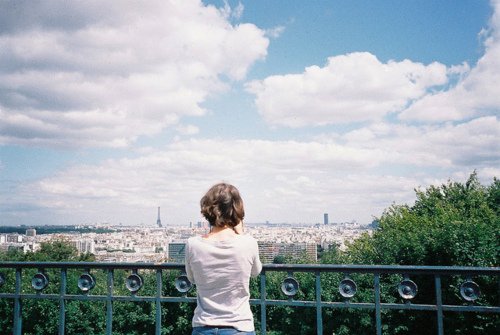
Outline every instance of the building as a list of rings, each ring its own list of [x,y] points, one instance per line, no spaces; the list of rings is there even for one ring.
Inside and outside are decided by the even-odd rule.
[[[26,236],[31,237],[36,237],[36,229],[32,228],[30,228],[26,230]]]
[[[86,253],[95,253],[95,243],[93,239],[82,239],[80,240],[74,240],[70,242],[77,250],[79,254]]]
[[[23,236],[16,233],[12,233],[14,234],[7,234],[6,237],[6,243],[22,243],[23,241]]]
[[[173,242],[168,244],[168,251],[167,258],[169,262],[176,263],[184,263],[185,261],[185,249],[186,243],[184,242]]]
[[[159,228],[163,227],[162,226],[162,224],[160,216],[160,207],[158,207],[158,212],[157,221],[156,223]]]
[[[328,213],[324,213],[323,219],[324,223],[324,225],[328,225],[329,224],[329,220]]]
[[[258,244],[259,250],[259,254],[260,258],[263,263],[272,263],[276,256],[281,256],[288,257],[293,259],[306,258],[312,261],[317,261],[317,247],[316,243],[283,243],[265,242],[259,241]]]

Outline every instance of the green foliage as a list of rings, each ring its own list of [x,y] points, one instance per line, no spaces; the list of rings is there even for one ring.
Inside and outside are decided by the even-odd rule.
[[[500,233],[499,198],[500,183],[496,178],[491,186],[485,187],[480,184],[474,172],[465,183],[449,182],[438,187],[432,186],[423,191],[416,190],[416,201],[413,206],[403,205],[394,205],[387,209],[379,220],[380,226],[372,236],[365,235],[351,244],[344,256],[346,262],[362,264],[440,265],[459,266],[498,266],[500,257],[499,237]]]
[[[439,186],[431,186],[424,190],[416,190],[416,202],[412,205],[392,205],[378,218],[379,228],[371,235],[365,234],[350,244],[345,252],[326,251],[321,259],[322,263],[357,264],[464,266],[494,267],[499,266],[500,254],[500,181],[495,178],[492,184],[486,187],[479,182],[476,173],[472,173],[465,183],[449,182]],[[420,334],[435,334],[436,321],[433,313],[401,311],[387,311],[383,313],[384,334],[413,334],[417,328]],[[499,317],[491,314],[463,313],[449,313],[445,319],[445,330],[447,334],[481,335],[498,333]],[[353,316],[346,315],[345,311],[335,311],[336,325],[328,326],[328,333],[342,334],[346,333],[367,334],[374,328],[365,317],[367,327],[363,327],[363,322],[352,322]],[[496,305],[499,297],[497,278],[479,276],[473,279],[480,285],[482,294],[476,305]],[[412,280],[418,284],[419,292],[413,303],[435,304],[433,276],[415,276]],[[465,278],[452,276],[442,278],[443,297],[444,303],[462,304],[463,300],[459,297],[459,287]],[[395,289],[402,278],[402,276],[381,276],[381,302],[402,302]],[[373,278],[355,279],[358,286],[357,296],[363,301],[373,301]],[[340,278],[331,281],[338,284]],[[335,300],[336,296],[326,296]]]
[[[156,307],[154,303],[148,302],[121,302],[115,301],[112,306],[113,310],[113,334],[120,335],[144,335],[153,334],[155,330],[155,323]],[[66,311],[65,334],[71,335],[84,334],[103,334],[106,330],[106,302],[100,302],[76,301],[66,301],[65,307]],[[24,299],[22,308],[23,334],[58,334],[58,328],[60,305],[58,300]],[[95,257],[90,254],[78,255],[76,249],[63,240],[43,243],[39,251],[25,254],[17,250],[10,250],[6,252],[0,252],[0,260],[15,261],[35,261],[39,262],[52,261],[94,261]],[[162,334],[177,335],[185,334],[191,326],[191,319],[195,307],[194,303],[162,303]],[[13,328],[13,316],[14,304],[12,299],[0,299],[0,328],[2,333],[11,333]],[[145,284],[136,295],[156,296],[156,271],[142,270],[140,274]],[[125,280],[131,272],[123,270],[116,270],[112,272],[114,278],[113,295],[118,296],[130,296],[130,292],[125,288]],[[107,284],[108,272],[94,269],[91,273],[95,277],[96,285],[89,294],[105,296],[108,289]],[[162,279],[164,296],[180,296],[174,286],[175,278],[181,273],[178,271],[164,271]],[[60,269],[45,269],[44,271],[50,282],[43,294],[59,294],[61,275]],[[77,286],[78,279],[84,271],[79,269],[68,269],[67,274],[67,285],[66,294],[83,295]],[[22,293],[34,294],[35,290],[31,286],[31,279],[38,269],[24,269],[22,275]],[[7,281],[0,289],[1,293],[14,293],[15,270],[2,271]],[[192,290],[188,296],[195,296],[196,292]]]
[[[57,262],[62,261],[73,261],[77,260],[78,255],[77,249],[64,240],[53,240],[53,241],[42,243],[39,251],[35,253],[28,253],[26,260],[31,261],[53,261]]]

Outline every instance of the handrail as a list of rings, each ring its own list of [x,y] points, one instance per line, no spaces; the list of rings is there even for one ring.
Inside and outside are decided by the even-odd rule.
[[[316,309],[316,334],[323,334],[323,326],[322,313],[323,309],[363,309],[375,311],[375,330],[377,335],[382,335],[382,310],[411,310],[430,311],[436,313],[438,335],[444,334],[443,312],[468,312],[500,314],[500,305],[481,306],[474,303],[480,297],[480,286],[471,279],[476,276],[496,277],[497,285],[500,281],[500,267],[417,266],[411,265],[355,265],[333,264],[264,264],[260,279],[260,297],[250,299],[251,305],[260,305],[260,334],[265,335],[267,331],[267,306],[278,306],[307,307]],[[155,333],[160,335],[162,326],[161,303],[195,302],[196,298],[187,294],[192,285],[184,274],[184,264],[176,263],[109,263],[87,262],[0,262],[0,298],[14,300],[13,321],[13,334],[18,335],[22,334],[22,300],[37,299],[59,301],[59,334],[65,334],[66,302],[71,301],[100,301],[106,303],[106,334],[112,334],[113,302],[147,302],[155,304]],[[451,304],[443,302],[441,278],[448,276],[459,276],[464,278],[459,293],[465,304]],[[434,280],[435,303],[413,303],[412,299],[417,295],[418,285],[410,279],[416,276],[431,276]],[[381,276],[398,274],[403,277],[397,287],[402,303],[381,301]],[[322,301],[322,278],[329,273],[339,273],[342,278],[338,284],[338,291],[342,297],[341,301]],[[360,302],[351,300],[357,293],[357,286],[352,274],[368,274],[372,277],[373,300]],[[295,273],[308,273],[314,276],[314,298],[310,300],[294,300],[299,290],[299,282],[296,277]],[[285,295],[284,299],[268,299],[268,284],[266,280],[270,272],[287,273],[281,284],[281,292]],[[163,282],[162,271],[180,271],[175,281],[175,287],[181,296],[163,296]],[[147,270],[155,273],[155,294],[139,295],[137,293],[144,283],[139,271]],[[96,282],[90,270],[106,270],[106,294],[90,294]],[[130,295],[116,294],[113,288],[117,282],[114,270],[126,270],[131,271],[125,282]],[[78,281],[78,287],[83,294],[67,294],[67,274],[70,269],[83,271]],[[60,270],[59,283],[59,293],[44,293],[44,289],[50,283],[46,273],[47,269]],[[6,282],[5,271],[15,271],[15,285],[12,292],[3,292],[1,288]],[[26,269],[38,269],[31,279],[32,293],[22,289],[23,276]]]
[[[404,265],[377,265],[335,264],[263,264],[263,270],[270,271],[281,271],[314,272],[318,270],[325,272],[341,272],[374,273],[399,274],[403,273],[420,274],[465,275],[463,274],[473,273],[477,275],[500,275],[500,267],[478,267],[456,266],[426,266]],[[25,262],[16,262],[6,261],[0,263],[0,268],[64,268],[83,269],[87,268],[98,269],[105,269],[109,268],[120,269],[132,269],[136,268],[145,269],[184,269],[184,264],[180,263],[158,263],[136,262],[35,262],[31,261]]]

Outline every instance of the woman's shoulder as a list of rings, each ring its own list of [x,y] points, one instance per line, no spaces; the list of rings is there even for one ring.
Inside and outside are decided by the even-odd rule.
[[[204,244],[216,244],[214,245],[222,244],[226,245],[227,244],[235,244],[248,246],[249,244],[253,244],[257,245],[257,240],[253,236],[245,234],[240,234],[242,235],[237,235],[232,238],[219,240],[220,239],[213,239],[209,238],[205,235],[199,235],[193,236],[188,238],[187,243],[189,246]]]
[[[245,234],[241,234],[243,235],[238,235],[241,240],[247,243],[256,244],[257,244],[257,240],[251,235]]]
[[[195,235],[197,236],[193,236],[188,238],[186,243],[189,244],[195,244],[200,242],[202,238],[202,236],[200,235]]]

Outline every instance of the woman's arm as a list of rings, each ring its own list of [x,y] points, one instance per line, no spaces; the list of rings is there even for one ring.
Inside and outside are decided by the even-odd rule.
[[[194,281],[193,270],[192,272],[190,261],[191,257],[189,245],[189,240],[188,240],[185,246],[185,266],[186,274],[191,283],[195,284],[194,283]]]
[[[251,276],[254,277],[258,276],[259,274],[262,270],[262,264],[260,260],[258,246],[258,244],[256,240],[254,246],[253,250],[254,256],[251,272]]]

